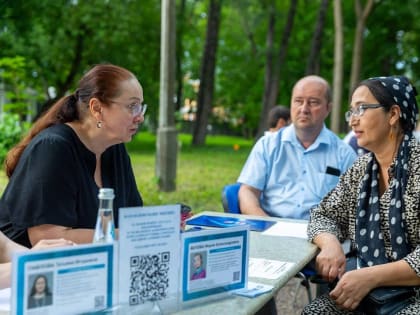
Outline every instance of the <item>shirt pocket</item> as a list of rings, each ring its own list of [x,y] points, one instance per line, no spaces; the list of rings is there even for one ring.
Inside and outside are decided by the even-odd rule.
[[[320,200],[337,185],[339,180],[339,176],[337,176],[325,173],[316,173],[313,177],[313,189],[314,193],[319,199]]]

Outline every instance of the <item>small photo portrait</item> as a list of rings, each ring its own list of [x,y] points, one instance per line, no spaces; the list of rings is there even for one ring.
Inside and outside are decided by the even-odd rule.
[[[204,251],[205,252],[195,252],[190,255],[191,262],[190,267],[190,280],[202,279],[206,278],[206,254],[208,254]]]
[[[29,309],[42,307],[51,305],[53,302],[53,298],[52,294],[53,288],[53,276],[52,272],[47,272],[49,273],[36,274],[29,276],[28,283],[29,288],[28,289],[29,294],[28,297],[28,301],[27,308]]]

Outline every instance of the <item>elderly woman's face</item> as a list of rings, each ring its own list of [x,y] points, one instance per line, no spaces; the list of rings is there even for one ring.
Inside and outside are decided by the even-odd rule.
[[[353,115],[348,123],[352,128],[356,136],[358,145],[369,150],[374,152],[386,145],[389,139],[390,127],[388,114],[384,111],[383,107],[379,107],[375,108],[365,108],[361,116]],[[354,112],[363,104],[378,104],[377,100],[366,86],[359,86],[354,92],[352,96],[350,110]]]
[[[111,106],[103,109],[103,128],[108,134],[111,140],[115,143],[127,142],[130,141],[137,131],[139,124],[144,121],[144,115],[137,109],[141,109],[143,101],[143,93],[142,88],[137,80],[131,79],[121,83],[122,94],[117,99],[113,100]]]

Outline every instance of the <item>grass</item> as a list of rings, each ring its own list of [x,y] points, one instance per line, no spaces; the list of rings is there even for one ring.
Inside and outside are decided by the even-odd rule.
[[[207,210],[218,211],[223,211],[221,200],[221,192],[224,185],[235,182],[254,142],[237,137],[223,136],[207,136],[205,146],[199,147],[190,146],[192,136],[184,134],[178,135],[179,148],[177,158],[176,192],[159,192],[155,175],[155,136],[149,133],[140,133],[128,146],[138,186],[146,205],[155,205],[179,203],[184,203],[192,207],[194,213]]]
[[[252,140],[247,140],[237,137],[208,135],[206,139],[206,145],[201,147],[191,147],[191,135],[183,134],[178,135],[179,148],[177,158],[176,192],[163,192],[159,191],[155,174],[155,164],[156,152],[155,148],[156,136],[147,132],[140,132],[127,146],[130,155],[139,191],[141,192],[145,205],[158,205],[178,203],[184,203],[192,207],[194,214],[206,210],[223,211],[221,200],[221,192],[224,185],[235,182],[253,144]],[[0,170],[0,193],[2,193],[7,183],[7,178],[3,170]],[[238,146],[234,150],[234,145]]]

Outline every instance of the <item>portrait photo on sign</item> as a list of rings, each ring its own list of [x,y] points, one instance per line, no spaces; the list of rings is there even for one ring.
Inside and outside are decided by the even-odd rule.
[[[53,304],[53,275],[51,271],[46,273],[39,273],[28,276],[28,295],[27,308],[29,309],[43,307],[48,306]]]
[[[191,253],[190,258],[191,256],[190,273],[190,280],[194,280],[207,278],[206,277],[206,251],[202,251],[204,252],[195,252]]]

